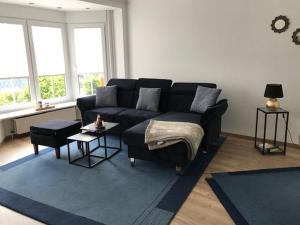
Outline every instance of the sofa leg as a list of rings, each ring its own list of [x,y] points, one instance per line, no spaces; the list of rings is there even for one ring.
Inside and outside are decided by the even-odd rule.
[[[183,174],[183,168],[180,166],[176,166],[176,175],[180,176],[181,175]]]
[[[135,165],[135,158],[130,158],[130,163],[131,167],[134,167]]]
[[[34,150],[35,155],[38,155],[39,154],[38,145],[37,144],[33,144]]]
[[[55,148],[56,158],[59,159],[60,159],[60,148]]]

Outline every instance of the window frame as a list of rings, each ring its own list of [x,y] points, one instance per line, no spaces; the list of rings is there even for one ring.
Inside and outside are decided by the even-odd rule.
[[[28,70],[28,80],[30,91],[30,102],[13,104],[4,107],[0,107],[0,112],[3,113],[11,111],[21,110],[35,106],[37,101],[36,94],[35,82],[33,73],[31,53],[30,48],[28,30],[27,21],[24,19],[10,18],[4,17],[0,17],[0,23],[12,24],[21,25],[23,28],[23,32],[25,45],[27,62]]]
[[[108,73],[107,54],[108,54],[107,50],[106,39],[106,25],[103,23],[89,23],[81,24],[75,23],[77,24],[68,24],[68,28],[70,51],[70,58],[71,66],[70,70],[73,76],[72,75],[73,90],[73,96],[76,98],[80,97],[89,96],[90,95],[80,95],[79,84],[79,75],[77,71],[76,52],[75,44],[74,29],[83,28],[100,28],[101,30],[102,42],[103,65],[104,79],[105,83],[107,82],[109,78]]]
[[[50,22],[40,21],[31,20],[27,20],[27,23],[29,38],[31,55],[32,59],[33,75],[35,84],[35,88],[37,99],[37,101],[40,100],[44,102],[48,102],[53,104],[55,103],[59,103],[66,102],[72,100],[71,77],[70,69],[69,66],[68,47],[67,36],[66,25],[61,23]],[[36,55],[35,57],[34,45],[32,28],[33,26],[46,27],[50,27],[57,28],[61,29],[62,33],[62,38],[63,50],[65,69],[65,80],[66,96],[57,98],[49,99],[42,99],[41,97],[39,83],[39,76],[37,70]]]

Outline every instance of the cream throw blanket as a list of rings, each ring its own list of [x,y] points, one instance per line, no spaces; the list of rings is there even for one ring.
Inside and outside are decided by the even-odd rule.
[[[172,122],[151,120],[146,130],[145,137],[145,142],[148,146],[149,150],[153,150],[163,148],[177,143],[182,141],[185,142],[188,148],[188,159],[193,160],[197,153],[199,146],[204,135],[204,132],[201,126],[197,124],[184,122]]]

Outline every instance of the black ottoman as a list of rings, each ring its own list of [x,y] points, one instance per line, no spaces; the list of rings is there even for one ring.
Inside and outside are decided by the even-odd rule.
[[[38,145],[41,145],[50,147],[55,148],[56,156],[56,158],[60,158],[60,147],[66,144],[67,144],[67,137],[71,136],[80,132],[81,124],[82,123],[77,121],[57,120],[52,120],[44,123],[41,123],[37,125],[31,126],[30,129],[31,143],[32,143],[34,147],[34,151],[36,155],[39,153],[38,149]]]

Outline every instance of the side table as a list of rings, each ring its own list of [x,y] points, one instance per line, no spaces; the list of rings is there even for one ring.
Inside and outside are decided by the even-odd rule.
[[[269,109],[265,107],[260,107],[258,108],[257,109],[256,117],[255,138],[255,142],[254,147],[258,150],[263,154],[286,154],[287,138],[288,127],[289,117],[289,112],[281,108],[277,109]],[[269,145],[266,141],[267,125],[267,120],[269,115],[275,115],[275,123],[274,138],[271,142],[273,143]],[[278,123],[279,115],[282,115],[285,120],[285,132],[284,137],[283,148],[280,146],[277,140],[277,135]],[[259,114],[260,112],[264,114],[264,126],[262,143],[258,145],[258,139],[257,134],[258,130]]]

